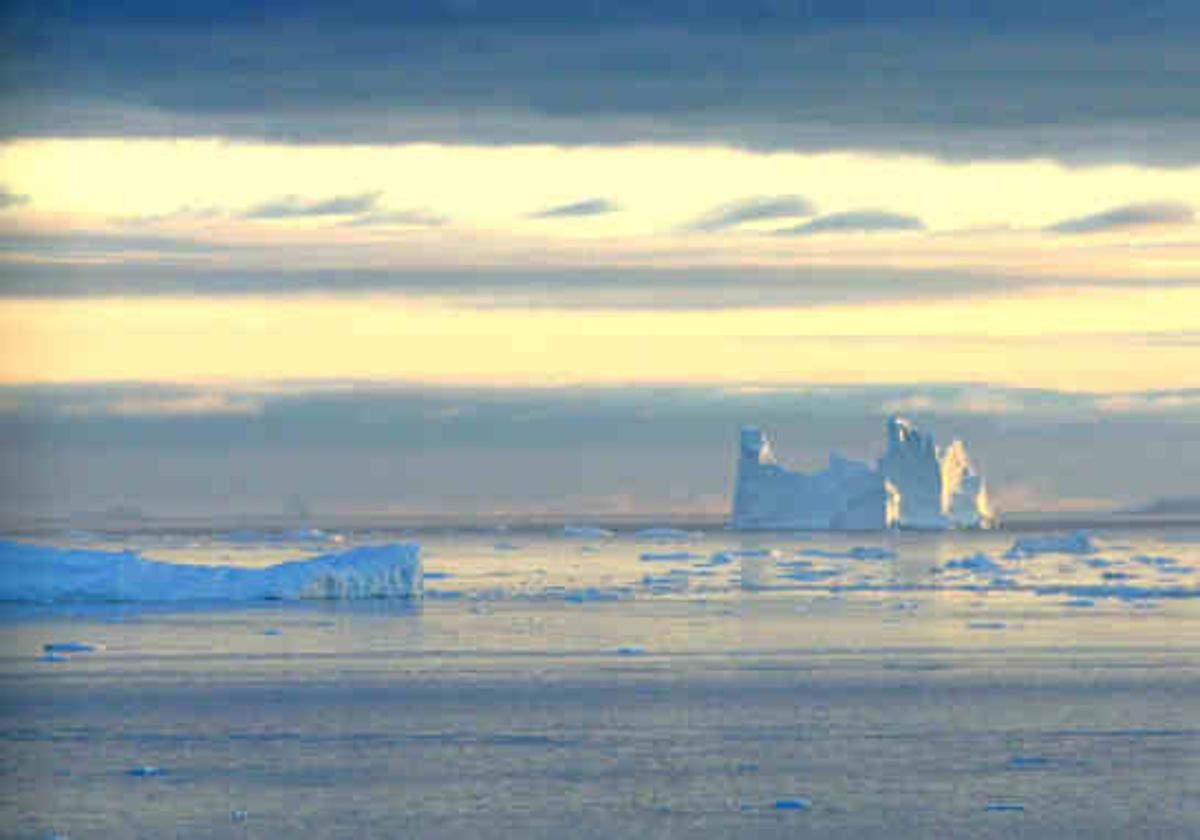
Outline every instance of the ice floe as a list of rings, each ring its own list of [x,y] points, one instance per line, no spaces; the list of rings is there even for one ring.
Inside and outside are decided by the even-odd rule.
[[[1095,553],[1099,549],[1089,534],[1083,530],[1067,535],[1031,536],[1018,538],[1005,553],[1005,558],[1016,559],[1031,557],[1044,553],[1074,554],[1078,555]]]
[[[178,564],[147,559],[132,551],[114,552],[50,547],[10,541],[0,541],[0,601],[39,602],[45,603],[79,601],[146,602],[290,600],[313,599],[349,599],[383,597],[409,598],[421,595],[422,577],[418,547],[414,542],[355,547],[346,551],[259,568]]]

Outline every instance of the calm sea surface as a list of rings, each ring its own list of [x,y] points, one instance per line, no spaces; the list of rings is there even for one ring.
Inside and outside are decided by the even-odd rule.
[[[1200,528],[1095,531],[1092,552],[1004,558],[1017,534],[740,535],[714,531],[664,541],[639,536],[567,537],[540,531],[349,533],[319,539],[247,533],[38,537],[41,544],[139,550],[152,559],[254,566],[390,540],[418,539],[427,575],[424,601],[191,606],[13,605],[0,606],[0,836],[33,838],[418,837],[1200,837]],[[97,649],[43,661],[45,643],[83,642]]]

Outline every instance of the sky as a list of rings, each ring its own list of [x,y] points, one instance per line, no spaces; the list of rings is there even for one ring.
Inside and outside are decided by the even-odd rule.
[[[651,2],[213,2],[182,9],[136,0],[86,3],[14,1],[0,15],[0,245],[0,515],[61,515],[126,506],[155,515],[278,512],[298,493],[317,511],[520,516],[587,512],[716,513],[726,509],[737,425],[767,424],[786,460],[812,467],[832,448],[875,458],[885,414],[903,410],[944,439],[964,435],[1002,510],[1112,508],[1196,492],[1200,447],[1200,7],[1184,0],[1083,0]]]

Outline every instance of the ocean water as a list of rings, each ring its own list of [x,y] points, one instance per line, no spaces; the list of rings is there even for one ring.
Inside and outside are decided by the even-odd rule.
[[[0,835],[7,837],[137,838],[312,837],[1200,837],[1200,528],[1096,529],[1087,551],[1005,558],[1016,534],[746,535],[713,530],[663,541],[624,532],[607,539],[516,528],[506,531],[367,531],[308,538],[250,533],[62,534],[36,541],[61,546],[138,549],[153,559],[258,566],[367,543],[416,538],[421,543],[427,579],[424,600],[251,605],[6,605],[0,608]],[[92,645],[92,652],[65,650],[46,662],[44,645],[70,642]]]

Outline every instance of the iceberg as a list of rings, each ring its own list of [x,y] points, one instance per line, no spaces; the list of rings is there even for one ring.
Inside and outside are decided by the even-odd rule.
[[[258,568],[177,564],[147,559],[132,551],[118,552],[56,548],[12,541],[0,541],[0,601],[53,603],[67,601],[154,602],[393,598],[415,598],[422,594],[423,578],[418,546],[411,542],[356,547],[345,551]]]
[[[731,526],[736,530],[779,529],[864,531],[891,528],[938,530],[950,528],[990,528],[994,521],[984,482],[971,461],[962,442],[956,440],[943,450],[935,446],[932,436],[920,432],[910,421],[891,415],[886,423],[887,449],[874,466],[831,454],[826,469],[808,473],[788,469],[777,462],[766,434],[756,426],[741,428]]]

